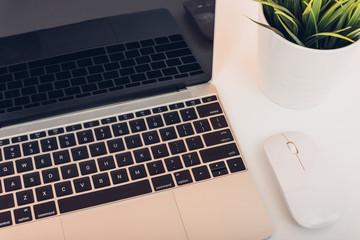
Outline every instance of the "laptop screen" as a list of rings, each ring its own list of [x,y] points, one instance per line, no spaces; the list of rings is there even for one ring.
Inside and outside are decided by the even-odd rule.
[[[48,1],[39,5],[33,1],[23,4],[11,1],[4,4],[1,15],[0,50],[0,126],[22,122],[57,114],[135,98],[157,93],[176,90],[184,87],[209,81],[212,73],[215,0],[206,0],[202,1],[184,0],[88,1]]]

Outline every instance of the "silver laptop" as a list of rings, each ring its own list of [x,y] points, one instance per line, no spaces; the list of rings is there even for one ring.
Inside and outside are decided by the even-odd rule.
[[[265,239],[271,236],[273,228],[216,90],[210,82],[212,77],[213,36],[215,1],[149,0],[89,1],[55,1],[42,6],[27,7],[27,12],[53,9],[54,19],[67,18],[61,10],[69,9],[74,13],[83,4],[84,8],[79,15],[88,17],[80,22],[0,38],[0,240],[25,239],[57,239],[61,240],[88,239]],[[56,4],[64,6],[56,12]]]

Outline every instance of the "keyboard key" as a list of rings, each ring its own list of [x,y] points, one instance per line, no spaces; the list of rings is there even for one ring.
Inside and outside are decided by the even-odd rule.
[[[201,70],[201,66],[197,63],[192,63],[188,64],[182,65],[178,67],[180,73],[193,72],[191,71]]]
[[[35,190],[37,201],[44,201],[50,199],[54,197],[53,192],[51,185],[46,185],[48,186],[43,186],[35,189]]]
[[[30,207],[24,207],[26,208],[15,209],[14,212],[15,223],[18,224],[30,221],[32,220],[32,216],[31,209]]]
[[[108,186],[110,185],[110,182],[109,177],[107,173],[102,173],[100,174],[99,174],[92,176],[92,178],[94,186],[96,189]]]
[[[104,142],[99,142],[101,143],[96,143],[89,145],[90,150],[92,158],[93,157],[95,157],[107,154],[107,152],[106,147]]]
[[[12,143],[16,143],[26,141],[28,140],[28,136],[26,135],[22,135],[24,136],[20,136],[12,138]]]
[[[129,129],[127,125],[127,123],[120,123],[112,125],[112,129],[114,133],[114,136],[120,136],[129,134]]]
[[[113,62],[120,61],[125,59],[125,57],[123,53],[119,52],[120,53],[110,54],[109,56],[111,61]]]
[[[98,205],[111,202],[128,198],[152,192],[150,184],[148,180],[144,180],[133,183],[122,185],[112,188],[102,190],[62,199],[58,200],[60,213],[64,213],[69,212]]]
[[[190,173],[189,170],[185,170],[183,171],[177,172],[174,174],[176,181],[179,186],[190,183],[194,182],[193,181]]]
[[[186,141],[188,148],[190,151],[203,148],[204,146],[200,136],[196,136],[188,138],[187,137]]]
[[[184,124],[176,126],[180,137],[184,137],[193,135],[194,133],[194,131],[192,125],[189,123],[185,123],[187,124]]]
[[[108,126],[103,126],[105,127],[101,127],[97,128],[94,130],[95,134],[97,140],[102,140],[107,139],[112,137],[111,130],[110,132],[110,127]]]
[[[15,170],[14,172],[14,167],[13,162],[5,162],[0,164],[0,177],[8,176],[14,174]]]
[[[54,185],[57,198],[58,197],[60,197],[72,194],[73,192],[71,185],[71,183],[70,181],[66,181],[64,182],[58,183]]]
[[[126,120],[133,119],[134,118],[134,114],[132,113],[128,113],[130,114],[125,114],[121,115],[118,117],[120,121],[125,121]]]
[[[132,149],[135,148],[140,147],[142,146],[142,142],[140,136],[141,135],[135,135],[131,136],[125,137],[125,141],[128,149]]]
[[[222,113],[222,110],[219,103],[218,102],[214,102],[206,105],[198,106],[197,109],[198,113],[201,118],[210,116],[215,115]]]
[[[37,141],[31,141],[33,142],[23,143],[22,146],[24,156],[30,156],[28,155],[38,154],[40,151],[39,146]]]
[[[177,134],[176,133],[174,127],[167,127],[169,128],[160,129],[160,134],[163,141],[167,141],[172,140],[177,138]]]
[[[132,132],[135,133],[139,132],[144,131],[147,129],[145,123],[144,119],[136,119],[138,120],[134,120],[129,122],[130,126]]]
[[[86,146],[81,146],[83,147],[72,148],[71,151],[72,155],[72,159],[75,161],[77,161],[89,158],[89,154],[87,149]]]
[[[201,164],[199,157],[197,153],[198,152],[190,152],[192,153],[187,153],[182,155],[182,158],[186,167],[189,167]]]
[[[80,170],[82,175],[86,175],[90,174],[95,173],[97,172],[97,168],[94,160],[90,160],[88,161],[80,162],[79,164]]]
[[[5,91],[4,94],[5,98],[11,99],[9,98],[15,98],[20,96],[20,91],[17,89],[13,90]]]
[[[151,162],[147,163],[147,168],[149,172],[149,173],[151,176],[160,174],[165,172],[164,166],[161,160],[153,162]]]
[[[52,166],[52,164],[50,154],[42,154],[44,155],[35,156],[34,159],[36,168],[39,169],[47,167]]]
[[[20,173],[33,170],[34,169],[33,165],[32,160],[31,158],[27,158],[23,159],[15,161],[16,169],[17,167],[17,172]]]
[[[239,158],[235,158],[233,159],[227,160],[227,163],[229,168],[232,173],[240,171],[242,171],[246,170],[246,168],[243,162],[241,157],[237,157]]]
[[[169,153],[166,145],[164,144],[159,144],[161,145],[152,146],[151,148],[154,158],[157,159],[169,156]]]
[[[85,177],[83,178],[76,179],[73,181],[74,185],[74,186],[76,193],[80,193],[86,191],[88,191],[92,189],[89,177]]]
[[[100,125],[99,121],[95,121],[97,120],[89,122],[84,123],[84,127],[87,128],[96,127],[94,126],[99,126]]]
[[[224,129],[226,130],[221,130],[219,131],[206,134],[203,135],[203,137],[204,141],[207,146],[211,146],[232,141],[234,140],[232,135],[229,129]]]
[[[44,203],[42,204],[34,205],[34,214],[36,219],[39,219],[52,216],[57,214],[56,205],[55,207],[55,202],[51,201],[51,202]]]
[[[209,123],[207,119],[203,119],[198,121],[193,122],[195,129],[197,133],[201,133],[206,132],[211,130],[210,124]]]
[[[126,171],[126,169],[119,169],[121,170],[116,170],[111,172],[111,176],[113,183],[114,184],[118,184],[123,183],[129,181],[129,179],[128,175]]]
[[[179,156],[175,156],[175,157],[168,158],[164,160],[168,171],[172,171],[177,170],[183,168],[183,165],[182,164]]]
[[[191,100],[186,102],[186,104],[185,102],[186,106],[192,106],[199,105],[201,103],[199,99],[194,99],[196,100]]]
[[[172,104],[169,106],[170,110],[180,109],[185,107],[184,103],[175,103],[177,104]]]
[[[38,172],[33,172],[35,173],[31,173],[23,175],[23,179],[25,187],[27,188],[40,185],[41,183],[40,176]]]
[[[154,114],[160,113],[168,111],[168,110],[167,106],[161,106],[163,107],[159,107],[152,109],[152,110]]]
[[[60,179],[59,172],[57,168],[53,168],[51,169],[43,170],[42,172],[43,182],[45,183],[49,183],[57,181],[61,180]]]
[[[153,39],[147,39],[149,40],[144,40],[140,41],[142,47],[146,47],[155,45],[155,43]]]
[[[152,158],[150,154],[150,152],[148,148],[142,148],[144,149],[140,149],[136,150],[133,152],[136,162],[139,163],[147,161],[150,161]]]
[[[70,132],[82,129],[82,128],[81,124],[74,124],[76,125],[67,126],[66,129],[67,132]]]
[[[143,165],[139,165],[135,166],[129,168],[130,175],[132,180],[136,180],[142,178],[147,177],[147,172],[146,174],[145,166]]]
[[[212,96],[210,96],[202,98],[203,103],[207,103],[210,102],[218,100],[216,99],[218,98],[214,95]]]
[[[40,141],[41,143],[42,151],[45,152],[56,150],[58,149],[58,146],[57,141],[55,137],[52,138],[44,139]]]
[[[186,148],[183,140],[176,140],[178,141],[174,141],[169,143],[168,142],[170,150],[173,156],[174,155],[181,153],[186,152]]]
[[[160,142],[159,136],[157,132],[158,131],[149,131],[151,132],[146,132],[142,134],[142,135],[145,145],[149,145],[154,144]]]
[[[209,165],[211,171],[214,177],[215,177],[228,174],[228,170],[227,170],[224,162],[222,161],[220,162],[214,163]]]
[[[14,207],[15,205],[13,194],[9,194],[5,195],[1,195],[0,198],[0,210],[8,209]],[[1,216],[0,218],[0,224],[1,222]],[[0,225],[1,227],[1,223]]]
[[[204,163],[211,162],[213,161],[231,157],[236,156],[240,154],[235,143],[231,143],[229,144],[228,144],[203,150],[200,151],[200,154],[202,159]]]
[[[56,128],[58,129],[53,129],[48,131],[49,136],[51,136],[60,134],[64,133],[64,129],[62,128]]]
[[[214,117],[210,119],[212,126],[214,129],[218,129],[226,127],[228,127],[228,125],[224,116],[218,116]]]
[[[71,164],[69,165],[63,166],[61,167],[62,179],[66,179],[73,178],[79,176],[78,169],[77,170],[77,165],[75,164]]]
[[[151,114],[151,111],[149,110],[143,110],[135,113],[136,117],[143,117]]]
[[[64,70],[68,70],[75,69],[77,67],[75,62],[74,61],[70,61],[72,62],[69,62],[61,64],[62,69]],[[79,67],[81,67],[80,65]]]
[[[59,139],[60,147],[63,148],[71,147],[76,145],[75,137],[74,134],[70,133],[72,134],[70,134],[59,136]]]
[[[79,144],[84,144],[89,143],[94,141],[94,137],[92,131],[90,130],[87,130],[79,132],[76,133]]]
[[[5,160],[8,160],[21,157],[21,155],[20,146],[18,145],[12,145],[14,146],[5,147],[4,150],[4,154]]]
[[[130,152],[128,152],[124,153],[115,155],[118,166],[118,167],[122,167],[126,166],[131,165],[134,163],[132,156]]]
[[[101,158],[97,159],[98,163],[98,164],[100,171],[104,171],[112,169],[116,168],[115,167],[115,163],[113,157],[114,156],[108,156]]]
[[[172,177],[171,174],[166,174],[168,175],[158,176],[160,177],[155,177],[151,179],[154,187],[155,191],[158,191],[170,188],[175,187],[175,185]]]
[[[33,191],[31,190],[24,190],[26,191],[17,192],[16,195],[17,202],[18,206],[20,206],[33,203],[34,202],[34,198]]]
[[[6,211],[8,212],[4,212],[0,213],[0,228],[8,226],[11,226],[12,224],[12,220],[10,211]]]
[[[190,109],[185,109],[180,111],[180,116],[181,114],[182,119],[184,122],[189,121],[196,119],[197,119],[197,116],[194,108],[188,108]]]
[[[207,166],[202,166],[194,168],[192,170],[194,177],[196,181],[199,181],[207,179],[211,177],[208,169]]]
[[[120,138],[116,139],[115,139],[107,141],[107,145],[110,153],[119,152],[125,150],[125,147],[122,139]]]
[[[125,46],[122,44],[117,44],[119,45],[115,45],[106,47],[106,48],[109,53],[120,52],[125,50]]]
[[[12,177],[10,178],[4,179],[4,183],[5,191],[8,192],[18,190],[22,188],[22,186],[20,176],[14,176],[16,177]]]
[[[166,56],[169,58],[174,58],[183,56],[190,55],[192,54],[190,50],[187,47],[186,49],[182,49],[170,51],[166,52]]]
[[[146,118],[147,123],[149,127],[149,129],[153,129],[161,127],[165,126],[164,125],[163,121],[160,115],[155,115],[157,116],[153,116]]]
[[[0,141],[0,146],[4,146],[10,144],[10,140],[8,139],[3,139],[1,140]]]
[[[70,157],[69,152],[68,150],[64,150],[62,151],[54,152],[53,155],[53,159],[55,164],[57,165],[67,163],[71,161]]]
[[[180,118],[178,112],[171,112],[169,113],[165,113],[163,116],[165,120],[165,122],[168,126],[169,125],[175,124],[180,122]]]

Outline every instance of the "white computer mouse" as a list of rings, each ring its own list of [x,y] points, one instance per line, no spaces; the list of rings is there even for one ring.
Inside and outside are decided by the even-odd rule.
[[[264,146],[266,154],[275,174],[292,216],[299,225],[308,228],[321,228],[333,223],[338,220],[344,207],[344,203],[338,183],[334,177],[334,169],[330,168],[327,159],[324,159],[317,146],[313,140],[305,134],[298,132],[289,132],[281,134],[275,135],[265,140]]]

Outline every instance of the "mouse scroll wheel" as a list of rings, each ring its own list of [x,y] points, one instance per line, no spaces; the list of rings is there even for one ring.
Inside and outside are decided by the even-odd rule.
[[[298,154],[299,152],[296,146],[293,142],[287,142],[287,146],[292,153],[294,154]]]

